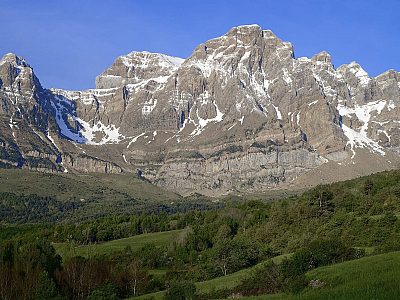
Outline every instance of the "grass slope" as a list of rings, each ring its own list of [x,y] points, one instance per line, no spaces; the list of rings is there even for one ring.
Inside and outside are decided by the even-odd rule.
[[[246,297],[242,299],[267,300],[273,299],[292,300],[317,300],[321,299],[328,300],[341,300],[350,299],[354,300],[377,299],[396,300],[400,299],[400,251],[367,257],[361,259],[319,268],[308,272],[306,275],[309,279],[317,279],[325,283],[324,287],[317,289],[308,288],[299,295],[290,295],[284,294],[268,295],[256,297]]]
[[[261,262],[261,263],[248,269],[244,269],[226,276],[218,277],[211,280],[195,283],[199,294],[208,293],[214,290],[229,289],[234,287],[241,283],[241,280],[246,278],[250,273],[252,269],[264,263],[265,262]],[[165,291],[162,291],[154,293],[145,295],[139,297],[129,298],[132,299],[145,299],[150,297],[154,297],[154,299],[162,299],[164,295]],[[277,256],[272,259],[276,264],[280,264],[284,258],[291,256],[291,254],[286,254]],[[149,273],[153,274],[152,272]]]
[[[167,208],[172,206],[171,203],[181,203],[186,200],[174,193],[162,190],[156,186],[151,184],[132,175],[91,173],[80,174],[64,173],[58,173],[54,174],[25,170],[14,170],[0,169],[0,192],[10,192],[19,195],[25,195],[36,194],[43,197],[50,196],[60,201],[64,201],[68,200],[84,205],[82,207],[62,219],[59,220],[60,223],[69,223],[114,214],[130,214],[148,212],[159,212]]]
[[[217,202],[212,198],[196,194],[185,198],[172,192],[164,190],[132,174],[77,173],[46,173],[22,169],[0,169],[0,193],[8,192],[18,195],[28,195],[35,194],[42,197],[50,197],[61,202],[70,201],[84,206],[61,215],[56,223],[72,223],[88,219],[93,219],[104,216],[116,214],[125,214],[129,215],[143,213],[158,213],[163,211],[172,212],[185,212],[192,209],[216,209],[228,203],[237,204],[246,201],[249,197],[228,196]],[[263,195],[260,199],[269,200],[284,197],[287,193],[275,191],[268,196]],[[41,223],[39,219],[31,218],[32,224]]]
[[[114,198],[116,200],[124,200],[128,198],[147,200],[155,200],[174,201],[180,198],[177,194],[165,191],[135,176],[127,174],[79,173],[45,173],[21,169],[14,170],[0,169],[0,192],[11,192],[19,194],[36,194],[40,196],[56,196],[58,200],[79,200],[84,199],[88,201],[92,199],[97,200],[101,200]]]
[[[61,255],[64,259],[73,255],[77,255],[82,256],[87,258],[89,254],[94,255],[110,254],[112,251],[119,250],[123,250],[126,246],[130,246],[132,249],[134,251],[142,247],[147,244],[153,244],[158,247],[166,246],[173,240],[174,236],[176,236],[183,230],[175,230],[171,231],[143,234],[134,236],[127,238],[106,242],[99,244],[76,247],[74,252],[70,245],[65,243],[53,244],[54,248],[55,248],[57,253]]]
[[[173,192],[164,190],[135,175],[129,173],[123,174],[88,173],[46,173],[22,169],[0,169],[0,193],[10,192],[19,195],[28,195],[35,194],[42,197],[50,197],[62,202],[67,200],[84,205],[60,218],[56,223],[73,223],[88,219],[95,219],[103,216],[124,214],[129,215],[147,213],[159,213],[163,212],[174,213],[184,213],[191,210],[200,210],[217,209],[229,202],[233,204],[241,203],[245,199],[238,197],[233,199],[229,197],[216,201],[212,198],[197,194],[187,197],[183,197]],[[40,220],[31,223],[40,223]]]
[[[306,275],[310,280],[317,279],[325,283],[324,287],[317,289],[307,288],[298,295],[291,295],[283,293],[253,297],[245,297],[241,299],[256,300],[318,300],[322,299],[327,300],[345,300],[350,299],[355,300],[376,299],[396,300],[400,299],[400,251],[372,256],[324,267],[321,267],[308,272]],[[250,268],[222,277],[207,281],[196,283],[199,294],[209,292],[213,289],[217,290],[235,287],[243,279],[248,275],[252,268]],[[152,297],[156,300],[162,299],[165,291],[159,292],[132,298],[129,300],[138,299],[146,299]],[[273,259],[275,263],[280,263],[284,256],[280,256]]]

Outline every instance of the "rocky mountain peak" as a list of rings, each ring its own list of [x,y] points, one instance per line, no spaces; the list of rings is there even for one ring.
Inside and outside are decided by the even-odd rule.
[[[373,78],[355,62],[335,68],[328,53],[323,51],[310,58],[302,57],[295,60],[292,43],[280,40],[269,30],[263,30],[257,25],[246,25],[233,28],[223,35],[200,44],[186,60],[157,53],[134,52],[118,57],[112,65],[96,78],[96,89],[81,91],[47,90],[45,96],[32,92],[40,86],[32,84],[30,88],[20,89],[30,76],[15,77],[20,69],[31,69],[23,66],[25,60],[9,54],[1,61],[2,81],[12,79],[11,73],[15,71],[14,81],[1,91],[2,102],[12,106],[22,98],[27,99],[33,94],[38,104],[55,117],[53,127],[58,129],[59,140],[53,144],[57,129],[47,136],[50,143],[61,152],[78,153],[68,166],[83,168],[84,164],[77,167],[76,160],[89,152],[95,157],[121,165],[127,171],[138,173],[162,187],[184,194],[195,192],[219,194],[235,190],[261,190],[290,184],[305,175],[330,165],[340,175],[340,168],[361,168],[363,155],[380,159],[382,168],[387,168],[397,161],[400,150],[400,92],[399,73],[391,70]],[[37,119],[37,107],[29,107],[33,121]],[[50,125],[53,120],[42,114],[42,118]],[[48,127],[43,126],[42,132],[49,132]]]
[[[10,88],[18,77],[19,80],[26,78],[33,77],[33,71],[31,67],[25,62],[24,58],[18,56],[12,53],[7,53],[9,54],[4,55],[0,62],[0,86],[4,86]]]
[[[38,79],[35,75],[32,69],[25,59],[12,53],[7,53],[0,61],[0,88],[2,88],[2,92],[10,96],[5,99],[9,98],[13,100],[7,106],[7,111],[10,111],[11,106],[20,103],[28,103],[33,104],[39,100],[39,94],[43,93],[43,89]]]
[[[383,81],[393,79],[398,82],[400,82],[400,72],[397,72],[392,69],[389,70],[377,76],[376,79],[378,81]]]
[[[231,60],[235,66],[236,61],[236,57],[243,57],[245,60],[251,52],[254,60],[259,58],[255,56],[268,55],[278,50],[287,50],[288,57],[293,57],[293,46],[288,42],[283,42],[273,34],[271,30],[263,30],[257,25],[244,25],[242,26],[234,27],[226,34],[220,37],[214,38],[198,46],[187,60],[184,65],[191,65],[193,60],[216,60],[221,62],[223,60]]]
[[[356,62],[354,61],[349,64],[343,65],[337,68],[337,73],[340,74],[347,83],[348,81],[350,93],[355,95],[358,94],[360,90],[364,89],[368,86],[373,82],[369,76],[369,74]]]
[[[6,63],[7,62],[11,63],[12,65],[16,67],[18,66],[25,67],[29,67],[29,66],[25,61],[25,59],[16,55],[12,53],[6,53],[0,61],[0,65],[2,65]]]
[[[229,30],[229,32],[223,36],[231,36],[235,37],[239,40],[246,44],[253,42],[258,39],[262,38],[269,39],[278,39],[273,33],[271,30],[263,30],[260,26],[256,24],[251,24],[253,25],[243,25],[235,27]]]
[[[96,77],[96,88],[100,89],[120,87],[124,85],[132,84],[136,84],[144,80],[151,80],[165,81],[167,77],[171,75],[182,63],[184,59],[179,58],[157,53],[151,53],[146,51],[140,52],[134,51],[128,54],[118,57],[112,65],[100,75]]]
[[[332,63],[331,62],[331,56],[325,51],[323,51],[319,53],[314,55],[311,59],[311,61],[320,62]]]
[[[244,25],[236,27],[234,27],[224,36],[231,36],[235,37],[240,41],[241,41],[246,44],[247,44],[255,39],[261,38],[263,34],[261,27],[255,24],[253,25]]]

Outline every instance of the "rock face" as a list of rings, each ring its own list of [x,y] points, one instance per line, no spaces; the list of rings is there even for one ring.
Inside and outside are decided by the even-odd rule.
[[[142,52],[131,52],[130,54],[118,57],[112,66],[111,66],[100,75],[96,77],[96,89],[102,89],[119,88],[125,85],[132,85],[132,86],[144,84],[151,80],[158,82],[165,82],[168,78],[182,63],[185,59],[178,58],[156,53]]]
[[[63,141],[61,137],[68,137],[72,130],[59,126],[63,120],[69,120],[68,115],[61,115],[57,109],[58,102],[52,92],[44,89],[35,75],[32,68],[22,58],[10,53],[4,56],[0,63],[0,168],[25,168],[49,172],[69,171],[66,167],[82,171],[119,173],[123,170],[113,163],[105,161],[80,153],[67,153],[70,145],[69,141]],[[71,111],[76,106],[72,100],[64,105],[69,105]],[[79,136],[80,125],[76,124],[75,133]],[[68,134],[63,136],[63,132]]]
[[[186,60],[159,54],[144,52],[134,52],[117,58],[113,65],[96,78],[96,89],[82,91],[46,90],[41,87],[31,68],[20,58],[8,53],[0,62],[1,114],[10,125],[18,117],[31,128],[37,125],[37,118],[20,115],[20,105],[40,115],[42,127],[35,127],[36,133],[53,150],[42,151],[58,157],[54,162],[54,168],[87,171],[137,172],[162,187],[184,194],[195,192],[220,194],[238,190],[259,190],[287,186],[303,175],[328,165],[350,168],[355,164],[362,164],[360,149],[380,158],[379,169],[398,167],[400,147],[400,73],[390,70],[372,79],[356,62],[334,69],[330,55],[324,51],[309,58],[295,58],[292,44],[280,40],[269,30],[263,30],[257,25],[233,27],[226,35],[200,44]],[[82,163],[72,164],[66,153]],[[90,157],[91,163],[85,162],[81,155]],[[15,127],[5,125],[4,133]]]
[[[62,169],[58,164],[59,153],[51,143],[46,136],[52,130],[56,130],[56,125],[53,116],[46,111],[46,108],[49,104],[49,100],[37,77],[33,74],[33,69],[26,63],[24,59],[13,54],[9,53],[4,56],[0,62],[0,166],[4,168],[23,167],[46,171],[61,171]]]

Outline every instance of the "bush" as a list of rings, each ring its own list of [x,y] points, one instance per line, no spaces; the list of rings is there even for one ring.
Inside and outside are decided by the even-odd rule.
[[[284,259],[281,265],[281,269],[280,270],[282,275],[284,279],[289,278],[294,278],[300,275],[305,274],[308,270],[316,267],[316,263],[313,254],[310,250],[305,249],[301,249],[296,251],[292,257],[288,259]]]
[[[347,260],[351,260],[354,256],[355,249],[346,245],[338,240],[334,239],[329,239],[325,240],[315,240],[311,242],[307,248],[312,254],[313,258],[316,263],[315,267],[342,262]]]
[[[117,290],[110,282],[106,282],[100,289],[93,291],[89,297],[87,297],[87,300],[118,300],[119,298],[117,295]]]
[[[305,273],[309,270],[317,267],[341,262],[364,256],[363,250],[357,251],[353,248],[348,246],[336,239],[327,239],[325,240],[315,240],[310,243],[307,248],[298,250],[294,254],[290,259],[285,259],[281,265],[281,272],[284,279],[289,278],[294,278]]]
[[[254,295],[271,294],[276,293],[280,291],[282,286],[281,274],[277,265],[276,265],[270,260],[261,266],[252,271],[249,278],[243,280],[236,290],[246,296]]]
[[[163,298],[165,300],[185,300],[194,299],[194,298],[196,294],[196,286],[191,282],[184,281],[182,282],[176,282],[172,283],[170,287],[165,294]]]

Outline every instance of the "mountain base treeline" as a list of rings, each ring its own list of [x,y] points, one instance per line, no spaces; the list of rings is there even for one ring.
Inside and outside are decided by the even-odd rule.
[[[244,295],[256,295],[281,291],[295,294],[310,284],[304,274],[311,269],[326,265],[362,257],[367,253],[380,253],[400,250],[400,223],[398,216],[400,209],[400,170],[393,170],[349,181],[318,186],[298,196],[292,196],[284,199],[264,202],[256,199],[237,205],[228,205],[217,210],[198,211],[176,214],[163,213],[159,214],[123,215],[110,216],[73,224],[57,225],[42,225],[15,227],[6,226],[1,229],[0,262],[0,299],[120,299],[165,290],[164,299],[207,299],[224,298],[233,293]],[[85,257],[75,255],[75,248],[83,246],[95,248],[95,244],[137,235],[180,229],[167,245],[158,245],[156,241],[133,248],[129,246],[101,254],[92,251]],[[233,289],[215,291],[209,294],[198,294],[193,283],[228,275],[254,265],[258,265],[243,282]],[[10,194],[2,198],[1,206],[23,211],[24,198]],[[40,211],[40,206],[44,205],[43,216],[47,216],[51,210],[60,211],[57,203],[50,199],[38,199],[36,209]],[[71,250],[61,258],[51,243],[65,243]],[[277,255],[294,253],[278,265],[269,260]],[[165,270],[156,276],[155,270]]]

